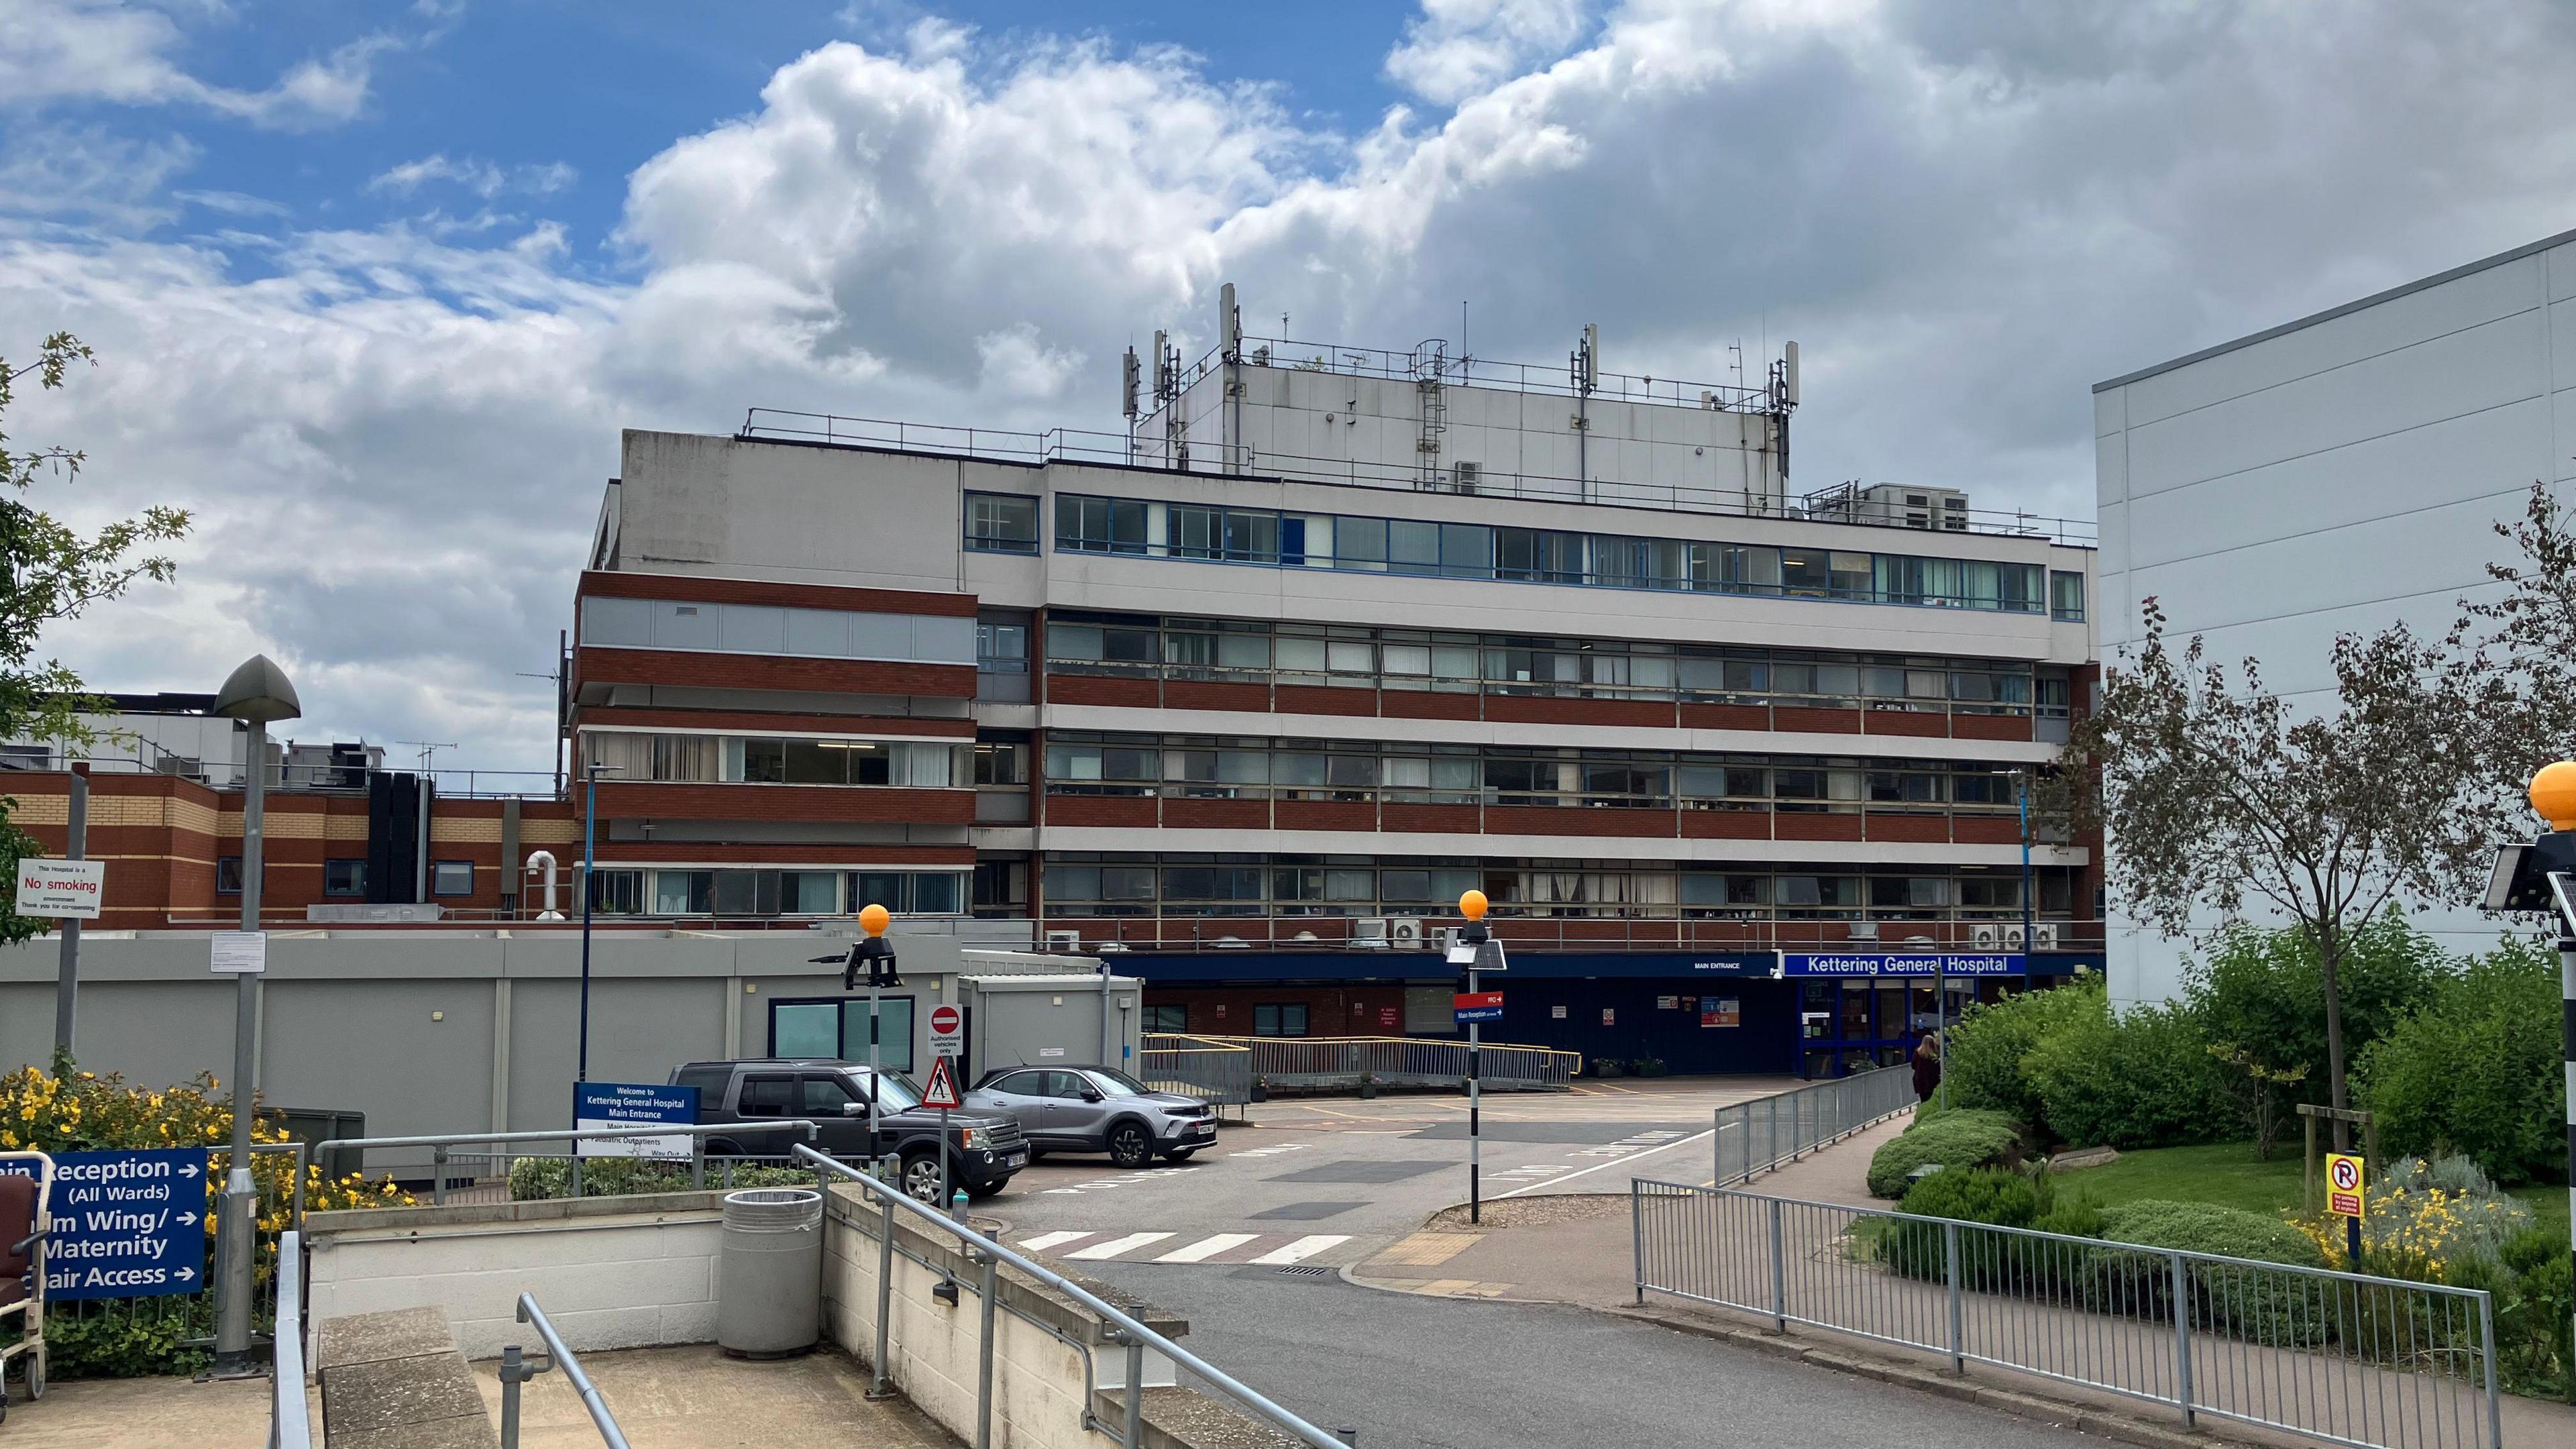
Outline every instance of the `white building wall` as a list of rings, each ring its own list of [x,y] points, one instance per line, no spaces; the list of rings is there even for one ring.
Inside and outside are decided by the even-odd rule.
[[[2509,548],[2491,526],[2519,516],[2530,483],[2544,478],[2568,497],[2576,456],[2576,233],[2569,233],[2095,389],[2100,558],[2095,610],[2106,668],[2138,637],[2141,604],[2152,595],[2167,611],[2169,639],[2201,636],[2216,660],[2260,659],[2268,685],[2299,703],[2331,700],[2330,646],[2338,634],[2375,632],[2397,621],[2437,636],[2455,620],[2458,599],[2495,593],[2484,567]],[[2139,929],[2113,908],[2108,973],[2115,999],[2159,1000],[2176,990],[2189,945]],[[2418,922],[2454,951],[2486,948],[2500,925],[2472,909],[2431,909]]]

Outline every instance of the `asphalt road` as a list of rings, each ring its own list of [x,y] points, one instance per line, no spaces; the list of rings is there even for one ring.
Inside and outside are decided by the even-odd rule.
[[[1445,1095],[1284,1101],[1254,1107],[1250,1125],[1230,1125],[1190,1162],[1123,1172],[1099,1155],[1052,1156],[1017,1175],[1006,1191],[976,1208],[1008,1223],[1007,1241],[1091,1268],[1104,1261],[1150,1262],[1178,1254],[1167,1267],[1199,1262],[1340,1265],[1358,1261],[1419,1228],[1430,1213],[1468,1197],[1467,1107],[1463,1098]],[[1485,1099],[1480,1150],[1485,1196],[1625,1190],[1632,1175],[1699,1183],[1710,1171],[1707,1133],[1713,1107],[1790,1086],[1767,1078],[1596,1085],[1568,1093],[1496,1095]]]
[[[2078,1442],[2078,1434],[1872,1381],[1743,1351],[1657,1327],[1574,1308],[1400,1295],[1354,1286],[1335,1277],[1301,1278],[1263,1267],[1211,1267],[1112,1262],[1083,1265],[1088,1273],[1184,1315],[1192,1325],[1185,1344],[1269,1397],[1326,1429],[1357,1427],[1360,1445],[1391,1449],[1553,1449],[1565,1446],[1728,1446],[1732,1449],[1823,1449],[1828,1446],[2036,1449]]]

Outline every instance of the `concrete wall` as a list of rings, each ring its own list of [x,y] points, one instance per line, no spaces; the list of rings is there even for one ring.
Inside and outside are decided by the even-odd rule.
[[[310,1304],[307,1322],[318,1324],[347,1315],[420,1307],[438,1307],[467,1358],[496,1358],[505,1344],[536,1345],[533,1330],[515,1320],[517,1295],[532,1291],[573,1350],[587,1351],[712,1341],[715,1335],[721,1240],[720,1192],[696,1192],[555,1202],[315,1213],[308,1218]]]
[[[260,991],[259,1052],[262,1102],[273,1106],[363,1111],[374,1137],[568,1127],[579,1047],[581,950],[578,930],[271,932],[269,970]],[[595,1081],[663,1082],[680,1062],[766,1054],[771,999],[841,996],[838,967],[806,959],[846,946],[846,938],[806,932],[601,931],[594,936],[588,1070]],[[232,1069],[233,981],[211,975],[206,933],[93,934],[83,941],[77,1053],[81,1066],[154,1087]],[[59,943],[49,938],[0,952],[0,1071],[50,1057]],[[953,936],[896,933],[906,993],[915,998],[915,1060],[926,1068],[929,1007],[958,1000],[960,969],[973,960],[977,971],[1082,970],[1088,958],[964,954]],[[388,1151],[368,1159],[377,1170],[426,1159]],[[1099,1052],[1095,999],[1087,1054]]]
[[[2177,642],[2199,634],[2217,660],[2260,659],[2267,684],[2299,705],[2331,703],[2330,647],[2338,633],[2372,633],[2400,621],[2437,638],[2454,621],[2457,600],[2496,592],[2484,569],[2508,549],[2490,525],[2520,516],[2527,488],[2543,479],[2567,497],[2576,473],[2576,234],[2570,234],[2198,356],[2099,386],[2095,391],[2101,575],[2095,605],[2106,663],[2137,637],[2141,601],[2158,598]],[[2127,925],[2115,909],[2107,964],[2115,998],[2151,1001],[2176,987],[2183,947]],[[2471,911],[2442,910],[2418,920],[2452,950],[2490,946],[2497,924]]]

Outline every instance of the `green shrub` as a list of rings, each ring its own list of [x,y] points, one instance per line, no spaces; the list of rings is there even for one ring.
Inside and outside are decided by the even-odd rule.
[[[2103,1210],[2104,1237],[2114,1244],[2133,1244],[2303,1267],[2324,1266],[2318,1246],[2291,1224],[2253,1212],[2209,1203],[2142,1199]],[[2269,1274],[2221,1265],[2193,1264],[2188,1268],[2193,1320],[2215,1329],[2238,1332],[2261,1344],[2301,1346],[2323,1343],[2332,1330],[2333,1304],[2320,1302],[2311,1285],[2295,1274]],[[2171,1296],[2170,1259],[2118,1252],[2107,1248],[2096,1264],[2110,1297],[2167,1303]]]
[[[2107,1145],[2127,1149],[2196,1143],[2227,1135],[2233,1116],[2220,1073],[2197,1015],[2184,1008],[2145,1004],[2114,1013],[2097,978],[2052,992],[2064,998],[2056,1018],[2023,1059],[2023,1074],[2039,1098],[2049,1136],[2075,1146]]]
[[[691,1174],[687,1164],[618,1157],[584,1159],[583,1197],[605,1197],[691,1190]],[[515,1202],[564,1198],[570,1194],[570,1160],[558,1158],[520,1158],[509,1171],[510,1196]],[[815,1174],[808,1169],[759,1166],[735,1166],[730,1179],[730,1187],[812,1186]],[[705,1182],[710,1189],[726,1186],[722,1160],[711,1160],[707,1165]]]
[[[2087,1197],[2058,1198],[2054,1206],[2029,1224],[2032,1230],[2070,1237],[2099,1238],[2105,1236],[2105,1210]]]
[[[2576,1345],[2570,1344],[2571,1319],[2576,1317],[2576,1272],[2572,1272],[2567,1240],[2561,1233],[2532,1227],[2507,1242],[2499,1258],[2507,1280],[2496,1292],[2496,1324],[2500,1378],[2508,1391],[2563,1399],[2576,1389],[2570,1365],[2576,1363]]]
[[[1936,1163],[1952,1171],[2010,1163],[2018,1154],[2018,1138],[2011,1118],[1998,1111],[1956,1108],[1913,1126],[1881,1146],[1873,1156],[1866,1179],[1871,1195],[1894,1200],[1908,1191],[1908,1174],[1918,1167]]]
[[[1906,1214],[2027,1228],[2043,1211],[2041,1187],[2032,1176],[2016,1171],[1992,1169],[1944,1170],[1911,1185],[1898,1205]]]
[[[2289,1071],[2304,1068],[2304,1078],[2290,1090],[2294,1100],[2318,1104],[2331,1100],[2322,973],[2317,953],[2305,934],[2295,927],[2266,929],[2240,924],[2223,930],[2209,956],[2186,973],[2184,1001],[2211,1042],[2257,1050],[2268,1067]],[[2391,1032],[2402,1018],[2430,1003],[2453,972],[2453,961],[2393,907],[2350,932],[2339,973],[2347,1063],[2356,1063],[2365,1047]]]
[[[2561,1067],[2561,993],[2555,954],[2530,943],[2508,941],[2442,984],[2429,1002],[2393,1023],[2386,1035],[2360,1052],[2355,1069],[2362,1098],[2377,1116],[2382,1141],[2390,1151],[2430,1155],[2446,1152],[2465,1153],[2498,1182],[2510,1185],[2565,1177],[2565,1078]]]
[[[2022,993],[1999,1002],[1970,1006],[1949,1033],[1944,1048],[1944,1070],[1951,1107],[1997,1111],[2032,1128],[2034,1136],[2046,1137],[2045,1105],[2036,1084],[2026,1074],[2024,1061],[2057,1024],[2090,1009],[2081,985]]]

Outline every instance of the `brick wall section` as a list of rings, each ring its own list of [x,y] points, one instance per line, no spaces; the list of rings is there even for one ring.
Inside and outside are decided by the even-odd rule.
[[[1044,676],[1046,682],[1044,696],[1049,703],[1119,707],[1154,708],[1160,703],[1156,680],[1051,673]]]
[[[1054,826],[1096,826],[1152,828],[1157,824],[1157,802],[1151,797],[1050,794],[1045,797],[1045,823]]]
[[[1481,697],[1471,693],[1391,691],[1379,694],[1380,712],[1383,716],[1397,718],[1475,720],[1480,717]]]
[[[1891,710],[1870,710],[1862,712],[1864,733],[1874,736],[1922,737],[1941,738],[1950,735],[1950,723],[1946,714]]]
[[[897,717],[868,715],[831,715],[599,706],[577,710],[578,724],[590,726],[616,725],[662,730],[699,732],[902,735],[972,741],[977,729],[970,718]]]
[[[974,806],[972,789],[923,789],[824,785],[612,783],[603,780],[598,789],[598,809],[602,819],[786,820],[812,822],[971,824]]]
[[[1198,799],[1176,798],[1162,801],[1161,823],[1166,828],[1267,829],[1271,822],[1270,802],[1265,799]]]
[[[976,860],[972,846],[900,844],[869,845],[847,844],[786,844],[780,843],[720,844],[661,841],[601,842],[598,848],[602,865],[677,862],[694,864],[716,859],[729,863],[768,865],[912,864],[972,866]]]
[[[582,648],[575,651],[575,685],[626,683],[691,687],[904,695],[972,699],[977,691],[974,666],[622,648]]]
[[[1493,695],[1484,697],[1484,717],[1491,721],[1624,727],[1672,728],[1677,722],[1676,705],[1670,701],[1589,699],[1546,696]]]
[[[597,596],[794,607],[849,611],[974,618],[979,603],[975,595],[792,583],[688,575],[635,572],[584,571],[579,577],[576,597]]]
[[[1951,840],[1950,821],[1945,815],[1914,815],[1871,812],[1865,816],[1865,837],[1871,841],[1907,843],[1947,843]]]

